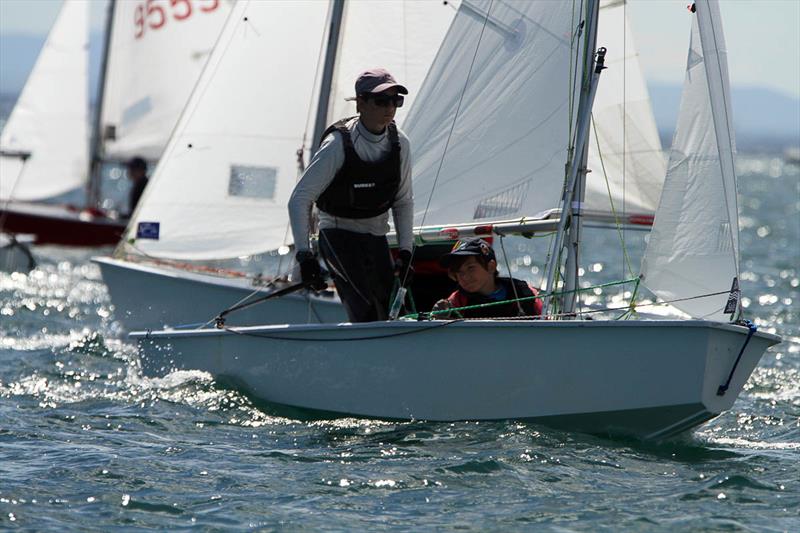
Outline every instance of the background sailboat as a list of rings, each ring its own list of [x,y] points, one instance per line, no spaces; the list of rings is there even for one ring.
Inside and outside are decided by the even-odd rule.
[[[701,320],[569,320],[555,314],[551,320],[402,321],[362,324],[271,326],[137,333],[147,371],[158,373],[171,368],[195,368],[233,379],[264,400],[291,406],[365,416],[437,420],[531,418],[553,425],[596,432],[633,434],[645,438],[659,438],[683,432],[730,408],[765,349],[781,339],[740,324]],[[451,126],[441,140],[440,165],[456,166],[468,178],[474,168],[446,151],[448,135],[461,135],[457,153],[492,160],[479,170],[508,186],[518,186],[524,204],[545,206],[525,193],[520,180],[531,174],[530,167],[502,157],[508,151],[530,163],[529,156],[513,142],[576,162],[586,158],[588,113],[602,64],[594,61],[597,2],[581,5],[496,1],[472,5],[463,3],[433,68],[443,76],[457,89],[442,109]],[[699,2],[693,35],[702,35],[700,46],[693,40],[682,116],[689,116],[699,106],[708,108],[716,129],[724,126],[729,133],[715,132],[712,145],[704,141],[709,121],[687,121],[689,145],[675,161],[703,161],[703,165],[672,165],[684,169],[687,182],[710,180],[719,194],[736,181],[722,173],[702,174],[708,160],[723,168],[733,168],[729,112],[723,118],[728,93],[724,46],[717,2]],[[563,186],[563,169],[542,173],[542,180],[555,180],[575,196],[543,184],[541,193],[552,202],[564,201],[559,217],[579,215],[584,187]],[[471,128],[472,106],[487,106],[499,117],[520,117],[505,126],[519,133],[514,139],[490,120],[484,131]],[[535,127],[559,115],[547,131],[570,147],[559,147]],[[655,223],[671,225],[662,212],[676,208],[676,202],[662,200]],[[517,91],[533,98],[542,107],[525,111]],[[497,207],[478,194],[464,200],[475,206]],[[560,252],[554,260],[558,271],[569,270],[569,261]],[[692,82],[703,68],[709,75],[708,85]],[[457,174],[443,184],[454,194]],[[501,87],[479,83],[493,79],[508,81]],[[709,294],[689,290],[689,298],[701,300]],[[672,170],[667,179],[681,178],[681,171]],[[566,234],[572,228],[560,224],[559,233]],[[735,245],[727,253],[736,262]],[[506,135],[499,144],[491,134]],[[442,206],[431,215],[438,216],[448,207]],[[718,295],[715,306],[728,298]],[[572,244],[563,234],[564,248]],[[682,134],[675,142],[680,151]],[[458,66],[466,61],[467,73]]]
[[[354,104],[343,99],[352,95],[354,80],[365,65],[382,64],[412,90],[406,103],[411,104],[455,12],[451,7],[435,2],[353,1],[318,2],[243,2],[238,3],[186,108],[114,258],[96,258],[115,305],[115,317],[130,329],[207,321],[224,308],[259,290],[252,277],[218,268],[214,277],[191,262],[216,261],[280,250],[264,273],[267,279],[284,276],[291,267],[287,202],[302,167],[302,159],[326,125],[338,117],[355,114]],[[229,316],[232,323],[341,321],[345,316],[336,298],[298,295],[264,304]]]
[[[157,159],[200,72],[216,36],[229,11],[228,2],[223,0],[202,0],[195,10],[188,11],[157,5],[145,12],[143,5],[135,2],[110,2],[98,115],[90,135],[88,71],[88,0],[66,0],[0,139],[0,225],[4,232],[34,234],[37,243],[88,246],[116,244],[126,224],[100,209],[100,167],[104,161],[124,161],[134,154]],[[54,204],[60,195],[79,188],[86,188],[86,204],[78,207]]]

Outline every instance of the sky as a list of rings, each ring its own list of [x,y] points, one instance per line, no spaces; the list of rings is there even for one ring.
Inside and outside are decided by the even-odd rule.
[[[789,96],[800,98],[800,0],[720,0],[729,55],[729,68],[732,85],[765,87],[777,90]],[[682,84],[684,74],[690,22],[686,7],[691,0],[628,0],[628,11],[647,82]],[[62,0],[0,0],[0,33],[40,36],[43,41],[58,12]],[[92,27],[94,34],[103,32],[106,0],[92,0]]]

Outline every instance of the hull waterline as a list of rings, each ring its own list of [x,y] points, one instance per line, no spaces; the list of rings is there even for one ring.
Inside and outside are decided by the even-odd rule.
[[[257,398],[275,404],[341,414],[389,419],[465,420],[529,419],[572,430],[660,438],[680,433],[730,408],[767,347],[780,341],[775,335],[757,333],[750,339],[724,395],[716,395],[720,385],[726,382],[747,336],[747,328],[700,321],[537,321],[533,322],[487,321],[451,322],[438,321],[236,328],[187,332],[136,333],[146,374],[159,375],[179,368],[209,371],[217,379],[232,381]]]
[[[166,326],[201,325],[216,317],[223,310],[238,303],[244,298],[256,299],[273,291],[271,287],[254,287],[248,278],[230,278],[136,263],[104,257],[96,257],[91,260],[98,265],[114,306],[114,316],[128,332],[138,329],[161,329]],[[261,303],[229,314],[226,319],[227,325],[242,325],[272,323],[335,323],[346,319],[346,314],[338,298],[331,296],[320,296],[300,292]]]

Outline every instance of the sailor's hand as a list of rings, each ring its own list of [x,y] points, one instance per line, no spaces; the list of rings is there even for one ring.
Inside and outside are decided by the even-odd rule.
[[[300,267],[301,280],[305,285],[314,290],[324,290],[327,286],[322,273],[319,262],[316,256],[311,251],[298,251],[296,255],[296,260]]]
[[[399,251],[397,259],[395,263],[395,275],[398,276],[403,286],[408,286],[413,282],[414,270],[411,264],[412,258],[412,253],[408,250],[403,249]]]
[[[438,312],[431,317],[437,319],[445,319],[450,317],[452,313],[450,312],[443,312],[452,308],[451,302],[447,299],[441,299],[436,302],[432,308],[432,312]]]

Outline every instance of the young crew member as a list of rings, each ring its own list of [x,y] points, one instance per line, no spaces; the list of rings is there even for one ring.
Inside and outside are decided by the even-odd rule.
[[[355,82],[355,100],[359,115],[338,121],[326,130],[320,147],[294,189],[289,202],[289,214],[303,282],[313,287],[322,286],[319,262],[312,250],[309,241],[312,206],[316,203],[319,210],[319,249],[333,277],[334,282],[351,322],[386,320],[396,275],[406,282],[411,261],[413,212],[410,142],[394,123],[394,115],[408,92],[386,69],[374,68],[362,73]],[[386,237],[390,208],[399,242],[399,258],[396,265],[391,257]]]
[[[542,315],[542,301],[538,299],[524,299],[538,295],[538,291],[524,281],[512,278],[499,277],[495,252],[484,239],[474,238],[457,242],[452,251],[441,258],[440,262],[442,266],[448,269],[449,276],[458,283],[458,288],[446,299],[439,300],[433,307],[433,311],[443,311],[448,309],[497,302],[504,303],[480,308],[434,314],[433,318],[452,318],[457,317],[472,318],[531,317]]]

